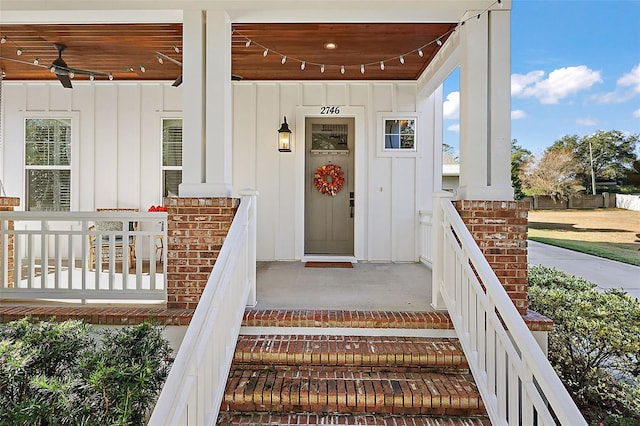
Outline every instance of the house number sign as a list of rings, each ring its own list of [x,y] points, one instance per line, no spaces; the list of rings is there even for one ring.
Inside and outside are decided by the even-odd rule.
[[[321,106],[320,110],[320,114],[323,115],[339,115],[340,113],[340,107],[338,106]]]

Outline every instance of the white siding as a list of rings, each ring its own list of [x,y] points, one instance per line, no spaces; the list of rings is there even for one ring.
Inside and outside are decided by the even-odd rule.
[[[417,112],[416,85],[412,83],[376,82],[372,83],[352,82],[309,83],[287,82],[240,82],[234,84],[234,126],[233,130],[234,158],[234,190],[254,186],[259,192],[258,227],[258,260],[290,260],[296,258],[296,243],[300,238],[294,225],[304,212],[296,210],[296,206],[303,206],[296,188],[300,167],[295,162],[296,143],[305,136],[295,130],[302,125],[296,122],[296,108],[335,105],[349,107],[365,106],[364,140],[358,143],[357,150],[364,150],[364,161],[356,172],[356,178],[365,194],[356,194],[356,203],[365,203],[365,214],[356,228],[361,227],[362,252],[357,254],[361,261],[418,261],[416,241],[418,210],[431,207],[421,200],[429,199],[433,188],[424,188],[425,178],[432,175],[432,171],[419,168],[431,167],[434,138],[433,113],[425,114],[420,111],[419,152],[416,157],[379,157],[376,150],[379,137],[377,112],[402,112],[413,113]],[[294,153],[278,153],[276,144],[277,130],[285,114],[294,136]],[[426,102],[430,108],[433,101],[431,97]]]
[[[72,170],[74,180],[72,209],[88,211],[101,207],[136,207],[142,210],[161,202],[160,142],[160,117],[165,116],[181,117],[181,89],[171,87],[169,83],[94,83],[74,82],[74,89],[65,89],[57,82],[5,82],[3,83],[4,125],[2,130],[4,134],[3,161],[0,177],[3,181],[7,195],[20,197],[24,201],[24,118],[28,116],[63,116],[67,114],[74,119],[72,131],[76,134],[78,143],[74,146]]]

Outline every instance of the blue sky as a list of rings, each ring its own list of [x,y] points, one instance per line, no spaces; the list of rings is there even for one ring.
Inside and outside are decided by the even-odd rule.
[[[599,130],[619,130],[631,133],[640,133],[640,0],[513,0],[511,26],[512,138],[517,139],[520,145],[538,154],[564,135],[587,135]],[[457,148],[458,142],[458,74],[456,70],[444,84],[444,142]]]

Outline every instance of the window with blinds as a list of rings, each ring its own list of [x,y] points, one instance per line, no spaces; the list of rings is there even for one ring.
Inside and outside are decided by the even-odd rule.
[[[165,119],[162,119],[162,171],[163,197],[177,196],[179,186],[182,181],[182,119]]]
[[[69,211],[71,207],[71,118],[26,118],[25,123],[25,179],[26,209],[30,211]]]

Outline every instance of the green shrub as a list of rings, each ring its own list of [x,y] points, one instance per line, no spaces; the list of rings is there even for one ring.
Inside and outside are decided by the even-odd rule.
[[[106,331],[98,333],[90,326],[77,321],[32,323],[25,319],[0,326],[0,408],[0,424],[21,425],[142,425],[166,378],[170,367],[170,348],[168,342],[162,337],[160,328],[145,323],[137,326]]]
[[[610,414],[620,416],[627,421],[640,420],[640,363],[640,303],[620,290],[597,291],[594,284],[553,269],[537,266],[529,270],[529,300],[531,309],[551,318],[555,324],[554,330],[549,337],[549,359],[561,379],[588,420],[597,424]],[[634,424],[618,422],[613,424]]]

